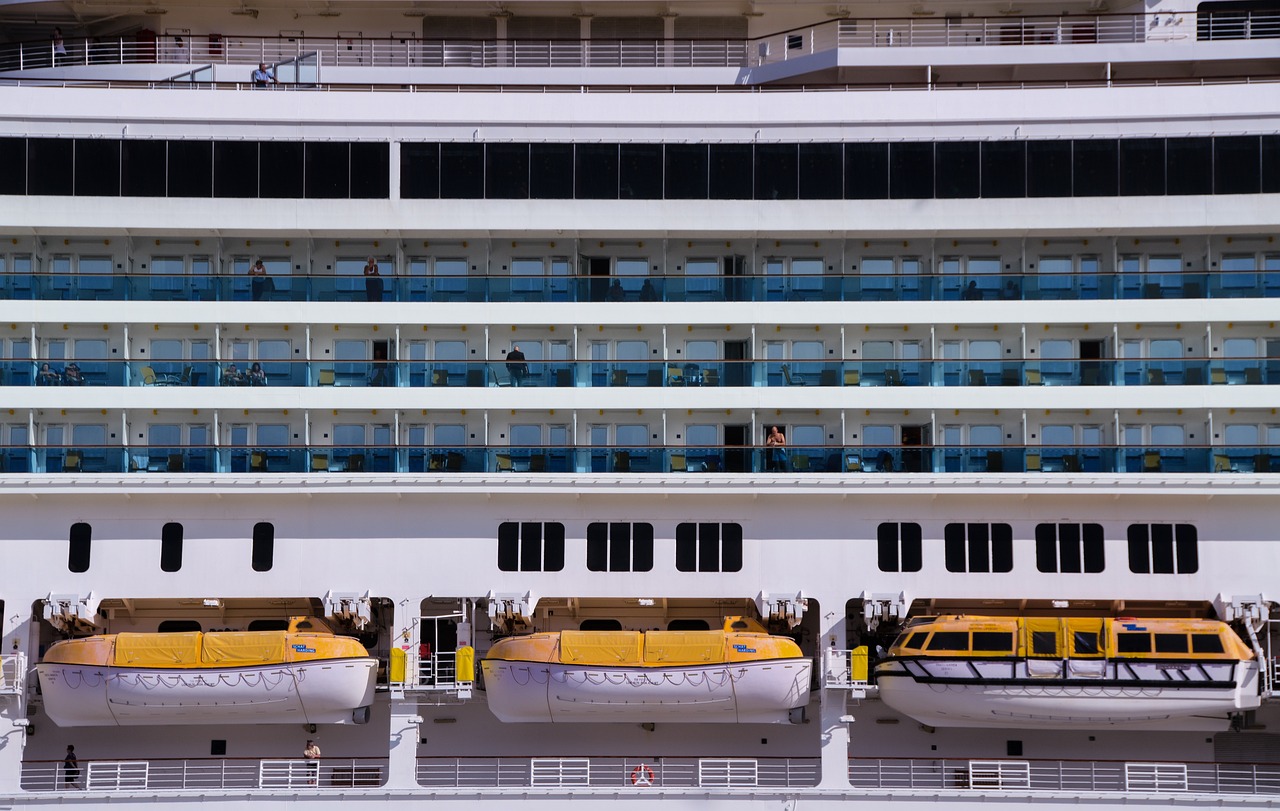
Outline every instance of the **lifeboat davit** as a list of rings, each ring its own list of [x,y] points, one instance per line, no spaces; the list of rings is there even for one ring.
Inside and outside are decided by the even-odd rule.
[[[811,664],[791,638],[769,635],[758,623],[733,616],[717,631],[563,631],[508,638],[495,643],[482,663],[489,708],[503,722],[597,722],[784,723],[791,721],[791,711],[809,703]]]
[[[378,663],[356,639],[334,635],[321,620],[295,616],[286,631],[185,633],[119,633],[58,642],[51,646],[37,667],[46,714],[61,727],[193,724],[286,723],[325,724],[364,723],[373,698]]]
[[[1034,618],[961,616],[944,616],[919,620],[907,627],[874,670],[881,700],[897,711],[929,726],[1064,729],[1124,728],[1129,729],[1217,730],[1228,728],[1232,714],[1260,706],[1258,659],[1227,624],[1211,620],[1189,619]]]

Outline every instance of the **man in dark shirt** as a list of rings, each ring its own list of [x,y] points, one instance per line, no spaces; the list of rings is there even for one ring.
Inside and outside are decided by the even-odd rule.
[[[525,356],[518,345],[513,345],[512,349],[506,354],[506,364],[513,386],[521,386],[528,373],[528,367]]]

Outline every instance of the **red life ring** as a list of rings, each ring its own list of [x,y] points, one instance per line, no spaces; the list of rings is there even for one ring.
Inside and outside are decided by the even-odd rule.
[[[654,770],[646,764],[640,764],[631,771],[631,781],[634,786],[651,786],[654,784],[655,776]]]

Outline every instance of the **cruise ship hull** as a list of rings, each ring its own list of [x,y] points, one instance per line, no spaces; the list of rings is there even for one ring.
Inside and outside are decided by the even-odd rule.
[[[805,706],[809,700],[812,663],[806,660],[770,661],[660,668],[628,667],[613,668],[490,660],[483,663],[489,706],[494,715],[505,722],[788,723],[793,709]]]
[[[98,667],[76,664],[39,664],[38,669],[46,713],[60,726],[138,726],[200,724],[342,724],[363,721],[361,709],[372,705],[377,662],[371,658],[249,667],[191,670]]]

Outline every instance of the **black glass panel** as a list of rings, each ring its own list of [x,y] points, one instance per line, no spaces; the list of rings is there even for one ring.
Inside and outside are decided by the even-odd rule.
[[[989,535],[989,526],[985,524],[974,523],[968,525],[968,572],[991,572],[991,547]]]
[[[1104,535],[1101,525],[1095,524],[1085,524],[1083,528],[1083,565],[1085,573],[1100,573],[1105,569]]]
[[[549,522],[544,525],[544,540],[545,546],[544,550],[543,571],[562,571],[564,566],[565,537],[563,524],[556,522]]]
[[[440,145],[433,143],[401,143],[401,168],[400,179],[401,197],[405,199],[436,199],[440,197]]]
[[[704,144],[667,144],[665,148],[664,174],[666,199],[708,199],[708,147]]]
[[[840,143],[820,143],[818,144],[799,144],[798,149],[798,190],[797,195],[799,199],[841,199],[843,195],[843,149]]]
[[[889,199],[889,151],[887,143],[851,143],[844,146],[844,187],[845,199]]]
[[[1104,139],[1102,140],[1078,140],[1073,142],[1073,195],[1079,197],[1117,196],[1118,192],[1118,145],[1116,140]]]
[[[68,569],[74,573],[83,573],[90,567],[92,530],[90,524],[83,522],[73,523],[70,529],[69,542]]]
[[[541,571],[543,566],[542,551],[542,524],[534,522],[522,522],[520,526],[520,571]]]
[[[1152,574],[1172,574],[1176,572],[1174,550],[1172,525],[1164,524],[1155,524],[1150,526]]]
[[[639,572],[651,571],[653,567],[653,551],[654,547],[653,530],[651,523],[634,523],[632,533],[633,538],[632,561],[632,570]]]
[[[985,198],[1021,198],[1027,196],[1026,179],[1026,143],[1022,141],[1009,141],[1005,142],[984,142],[981,146],[981,196]]]
[[[485,153],[485,196],[489,199],[527,199],[529,195],[529,145],[521,143],[498,143],[486,145]]]
[[[1080,533],[1080,525],[1071,523],[1058,524],[1059,541],[1060,570],[1065,573],[1080,573],[1082,569]]]
[[[529,197],[536,199],[571,199],[574,194],[574,148],[572,144],[530,144]]]
[[[389,144],[376,142],[359,142],[350,144],[351,173],[351,190],[350,195],[352,199],[388,199],[390,195],[389,179],[390,149]]]
[[[922,567],[922,533],[920,524],[909,522],[901,524],[900,530],[901,538],[902,572],[919,572]]]
[[[1167,194],[1172,195],[1196,195],[1212,193],[1212,177],[1213,139],[1206,137],[1172,139],[1166,140],[1167,180]]]
[[[448,143],[440,145],[440,197],[446,199],[479,199],[483,197],[484,187],[484,145],[475,143]]]
[[[980,144],[976,142],[940,142],[935,146],[935,176],[936,194],[939,199],[961,199],[976,198],[980,196]]]
[[[889,171],[891,199],[930,199],[934,197],[934,143],[890,143],[890,167]]]
[[[710,190],[709,195],[711,199],[752,199],[754,187],[752,146],[748,144],[711,144],[710,149]]]
[[[1231,136],[1214,138],[1214,193],[1219,194],[1254,194],[1260,192],[1261,180],[1260,140],[1258,136]]]
[[[306,143],[304,147],[304,194],[307,199],[345,199],[350,197],[350,144],[343,142],[335,143]]]
[[[721,571],[728,572],[734,572],[741,571],[743,560],[743,541],[741,524],[736,523],[726,523],[721,526],[722,540]]]
[[[132,197],[166,197],[167,151],[166,141],[152,140],[124,140],[122,144],[121,166],[122,176],[122,195]]]
[[[663,199],[663,147],[659,144],[621,144],[619,152],[619,198],[624,199]]]
[[[302,142],[290,141],[272,141],[260,143],[259,192],[261,198],[292,199],[302,199],[304,192],[304,146]]]
[[[0,138],[0,195],[26,195],[27,147],[25,138]]]
[[[259,143],[255,141],[219,141],[214,143],[214,196],[220,198],[258,198]]]
[[[1175,529],[1175,551],[1177,572],[1181,574],[1189,574],[1198,572],[1197,532],[1194,525],[1186,524],[1178,524]]]
[[[1026,144],[1027,154],[1027,196],[1035,198],[1042,197],[1070,197],[1072,192],[1072,153],[1070,141],[1031,141]]]
[[[575,150],[575,190],[578,199],[617,199],[619,184],[619,144],[578,144]]]
[[[519,571],[519,525],[515,522],[501,522],[498,528],[498,544],[497,553],[499,571]]]
[[[1058,572],[1057,538],[1057,525],[1048,523],[1042,523],[1037,525],[1035,529],[1036,563],[1038,572],[1053,573]]]
[[[213,142],[179,141],[168,141],[168,197],[211,198],[213,191]]]
[[[75,195],[80,196],[96,196],[115,197],[120,195],[120,156],[121,144],[120,140],[90,139],[75,139]]]
[[[607,571],[608,563],[608,549],[607,524],[600,522],[593,522],[588,525],[586,541],[587,545],[587,567],[589,571]]]
[[[754,197],[758,200],[789,200],[796,199],[798,194],[798,169],[797,158],[798,150],[796,144],[762,144],[755,147],[755,182]]]
[[[252,539],[251,564],[253,571],[264,572],[272,569],[274,556],[274,525],[269,522],[259,522],[254,525]]]
[[[181,570],[183,541],[183,524],[175,522],[167,522],[162,526],[160,567],[163,572],[176,572]]]
[[[1280,135],[1263,135],[1261,139],[1261,152],[1260,156],[1261,168],[1261,192],[1266,193],[1275,193],[1280,192]]]
[[[880,523],[877,529],[878,568],[884,572],[900,572],[899,552],[898,524],[894,523]]]
[[[676,565],[678,571],[690,572],[696,570],[697,552],[697,525],[693,523],[679,523],[676,529]]]
[[[1119,143],[1119,191],[1121,196],[1148,196],[1165,194],[1165,139],[1159,138],[1122,139]]]
[[[609,524],[609,571],[631,571],[631,548],[630,525],[623,522],[618,522]]]
[[[698,527],[698,572],[715,572],[720,571],[720,550],[719,525],[712,523],[700,523]]]
[[[73,195],[74,141],[69,139],[28,138],[27,159],[28,193],[32,195]]]
[[[967,571],[966,565],[967,559],[965,531],[965,525],[960,523],[951,523],[944,526],[944,554],[946,570],[950,572],[963,572]]]
[[[1142,524],[1133,524],[1128,527],[1128,539],[1129,564],[1131,572],[1142,574],[1150,573],[1150,543],[1148,525]]]

